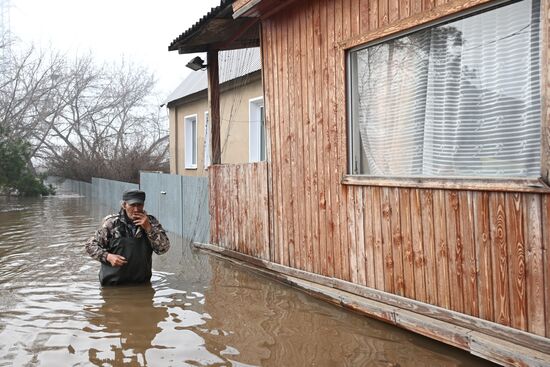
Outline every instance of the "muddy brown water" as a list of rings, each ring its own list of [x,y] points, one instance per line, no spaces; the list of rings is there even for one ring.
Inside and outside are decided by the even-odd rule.
[[[98,283],[98,263],[87,257],[81,243],[94,232],[106,211],[88,199],[72,195],[62,194],[55,197],[35,199],[0,199],[0,366],[295,366],[487,366],[491,364],[459,350],[323,302],[219,258],[194,250],[180,237],[170,234],[172,247],[167,255],[155,256],[152,284],[147,286],[101,288]]]

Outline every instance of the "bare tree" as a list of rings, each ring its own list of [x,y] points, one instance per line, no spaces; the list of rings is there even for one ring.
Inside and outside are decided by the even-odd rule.
[[[46,53],[32,47],[2,60],[0,78],[0,126],[5,135],[29,142],[32,148],[30,164],[39,163],[58,175],[88,181],[94,176],[136,182],[139,178],[139,170],[162,170],[166,168],[168,140],[165,116],[160,115],[159,104],[152,96],[155,85],[154,76],[145,69],[124,61],[116,64],[97,65],[91,55],[70,58],[55,52]]]

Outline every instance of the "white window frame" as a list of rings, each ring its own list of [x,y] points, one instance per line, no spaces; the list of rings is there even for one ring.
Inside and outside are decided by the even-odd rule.
[[[209,111],[205,111],[204,114],[204,140],[203,144],[204,150],[204,168],[206,171],[211,164],[210,155],[210,140]]]
[[[477,190],[482,189],[494,189],[498,187],[504,191],[530,191],[547,190],[547,186],[542,184],[538,179],[517,177],[459,177],[455,176],[447,177],[407,177],[375,176],[354,173],[353,161],[352,157],[357,146],[358,137],[354,132],[358,126],[352,122],[353,115],[352,96],[350,92],[351,84],[351,52],[391,40],[416,31],[420,29],[432,27],[449,21],[456,20],[466,16],[475,15],[478,11],[467,11],[452,17],[453,19],[446,18],[438,22],[433,22],[421,27],[416,27],[410,30],[393,34],[389,33],[382,39],[360,44],[347,43],[343,48],[346,52],[347,73],[346,90],[348,129],[348,134],[347,150],[348,156],[347,173],[344,174],[342,184],[406,187],[444,188],[451,187]],[[544,136],[544,124],[541,120],[541,149]],[[543,55],[540,61],[541,67],[547,62]],[[541,89],[544,85],[544,76],[541,76]],[[487,6],[486,10],[492,10],[493,6]],[[541,10],[541,18],[545,12]],[[513,3],[507,1],[503,4]],[[543,27],[543,21],[539,27]],[[545,157],[541,154],[541,160]],[[542,43],[541,48],[546,46]],[[541,109],[541,114],[545,113]]]
[[[184,116],[184,130],[185,152],[185,169],[197,169],[197,114],[192,115]]]
[[[262,112],[265,108],[263,95],[262,96],[249,99],[249,162],[251,163],[266,160],[265,124],[265,116],[262,117]],[[264,119],[264,136],[263,147],[262,145],[262,118]],[[262,154],[262,149],[263,151],[263,157]]]

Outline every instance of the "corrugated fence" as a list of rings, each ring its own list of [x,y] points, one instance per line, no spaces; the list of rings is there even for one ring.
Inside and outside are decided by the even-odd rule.
[[[96,200],[108,208],[114,213],[119,210],[122,193],[126,190],[139,188],[146,192],[146,211],[158,218],[166,230],[178,234],[191,241],[204,243],[209,242],[210,226],[210,221],[208,209],[208,177],[191,177],[165,174],[154,172],[141,172],[140,179],[141,185],[98,178],[93,178],[90,183],[55,177],[50,177],[47,182],[52,183],[64,190],[78,194]]]
[[[184,237],[195,242],[209,242],[210,222],[208,210],[208,177],[194,177],[143,172],[140,174],[141,189],[146,192],[147,198],[146,208],[151,214],[155,215],[167,230],[180,234]]]

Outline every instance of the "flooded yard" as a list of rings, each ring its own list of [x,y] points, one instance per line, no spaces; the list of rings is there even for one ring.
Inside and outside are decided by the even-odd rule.
[[[32,199],[0,198],[0,366],[321,366],[487,366],[491,364],[461,351],[320,301],[291,288],[260,276],[229,262],[195,250],[181,237],[171,234],[172,249],[164,256],[154,256],[152,285],[141,286],[101,288],[98,281],[99,264],[85,254],[83,243],[93,232],[107,213],[88,199],[71,195],[59,195],[55,197]]]

